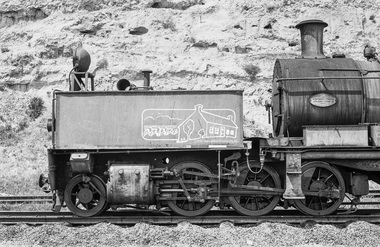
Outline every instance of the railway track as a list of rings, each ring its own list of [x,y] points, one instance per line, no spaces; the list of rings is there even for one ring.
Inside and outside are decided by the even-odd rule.
[[[365,210],[359,210],[354,214],[339,214],[321,217],[316,217],[301,215],[297,210],[275,210],[270,214],[265,216],[255,217],[242,216],[237,214],[231,210],[218,210],[212,211],[205,216],[191,217],[187,217],[170,215],[166,215],[150,212],[137,212],[134,210],[130,210],[113,212],[111,211],[102,216],[87,218],[78,217],[69,212],[65,212],[57,214],[50,212],[0,211],[0,224],[13,224],[22,223],[38,225],[41,224],[67,223],[73,225],[90,225],[104,222],[122,225],[134,225],[140,222],[159,225],[175,225],[185,221],[197,225],[216,225],[227,221],[237,225],[258,224],[264,222],[271,222],[302,225],[312,224],[325,224],[346,225],[355,221],[364,221],[375,224],[380,224],[380,210]]]
[[[51,203],[53,199],[54,198],[50,195],[51,196],[0,196],[0,204],[9,203],[9,204],[28,203]]]
[[[372,208],[380,203],[377,200],[373,201],[366,200],[359,203],[359,208],[354,214],[348,214],[347,207],[339,211],[334,215],[319,217],[304,215],[297,210],[291,209],[285,210],[281,209],[272,211],[270,214],[264,216],[256,217],[243,216],[238,214],[232,210],[212,210],[207,215],[195,217],[187,217],[174,215],[169,211],[128,210],[110,211],[101,216],[88,218],[84,218],[76,216],[70,212],[64,211],[57,214],[50,211],[0,211],[0,224],[13,224],[22,223],[39,225],[40,224],[66,223],[74,225],[89,225],[104,222],[123,225],[135,225],[136,223],[143,222],[151,224],[164,225],[175,225],[181,222],[186,221],[193,224],[202,225],[213,225],[222,223],[227,221],[237,225],[254,224],[258,224],[262,222],[271,222],[302,225],[309,224],[331,224],[344,225],[356,221],[364,221],[375,224],[380,224],[380,207]],[[47,203],[52,203],[52,196],[0,196],[0,204]],[[380,191],[371,191],[369,198],[375,198],[380,197]],[[366,205],[370,205],[371,208],[365,209]],[[346,201],[344,204],[349,205]]]

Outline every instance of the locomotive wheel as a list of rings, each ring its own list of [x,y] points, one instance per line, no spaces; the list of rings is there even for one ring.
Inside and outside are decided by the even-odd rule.
[[[89,217],[94,216],[102,212],[107,209],[106,190],[106,186],[104,182],[97,176],[93,175],[77,175],[69,181],[66,187],[64,194],[64,198],[67,205],[70,211],[79,216],[84,217]]]
[[[184,200],[174,200],[172,201],[168,201],[168,205],[171,210],[177,214],[189,217],[197,216],[202,215],[206,213],[214,206],[215,200],[205,200],[205,202],[199,202]],[[207,177],[200,176],[187,174],[183,174],[184,171],[199,172],[207,174],[213,174],[203,163],[192,161],[188,162],[180,163],[171,168],[172,171],[177,170],[181,175],[182,180],[194,180],[194,182],[198,181],[213,182],[211,178]],[[200,187],[196,184],[186,183],[186,189],[195,188]],[[172,197],[186,197],[184,193],[172,193]],[[190,196],[193,198],[197,192],[189,191]],[[181,185],[173,185],[172,188],[176,189],[181,188]]]
[[[278,204],[280,199],[280,195],[257,195],[247,196],[230,196],[229,199],[233,208],[241,214],[251,216],[257,216],[264,215],[272,211]],[[258,161],[250,160],[249,163],[250,167],[253,172],[259,172],[256,174],[252,173],[249,169],[246,162],[242,163],[240,170],[240,175],[237,179],[236,185],[249,185],[265,187],[276,188],[281,188],[281,181],[279,176],[276,171],[272,168],[264,165],[260,172],[260,164]]]
[[[344,180],[339,170],[332,166],[327,163],[317,161],[308,163],[302,167],[302,190],[305,194],[307,191],[316,192],[321,190],[332,189],[339,189],[340,198],[331,198],[319,196],[311,196],[305,195],[305,199],[299,200],[294,200],[295,205],[297,209],[306,214],[316,216],[328,215],[331,214],[337,210],[343,201],[345,196],[345,185]]]

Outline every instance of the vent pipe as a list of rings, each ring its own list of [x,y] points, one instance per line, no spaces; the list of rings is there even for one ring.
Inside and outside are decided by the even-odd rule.
[[[143,87],[146,89],[149,89],[150,87],[150,73],[152,73],[152,70],[148,69],[143,69],[142,71],[144,78],[144,83]]]
[[[296,28],[300,30],[301,34],[301,47],[302,51],[301,58],[327,58],[323,53],[323,30],[328,24],[320,20],[307,20],[303,21],[296,25]]]

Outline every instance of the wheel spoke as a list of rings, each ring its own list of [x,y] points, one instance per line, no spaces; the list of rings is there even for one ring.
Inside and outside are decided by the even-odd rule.
[[[180,208],[184,209],[184,207],[186,203],[186,202],[187,201],[183,200],[181,205]]]
[[[259,205],[258,198],[256,197],[255,196],[255,201],[257,210],[261,209],[259,207]]]
[[[312,196],[310,199],[309,197],[309,202],[308,207],[310,208],[313,202],[314,198]]]
[[[96,192],[97,193],[103,197],[105,197],[98,189],[92,182],[89,182],[89,183],[91,186]]]
[[[326,182],[335,175],[332,174],[326,178],[325,181]]]
[[[261,197],[269,203],[271,202],[269,198],[270,197]]]
[[[264,181],[269,177],[270,177],[269,173],[268,175],[264,177],[261,181],[262,185]]]
[[[251,197],[247,197],[249,198],[247,199],[245,205],[242,207],[247,208],[247,206],[249,202],[251,199]]]
[[[319,197],[319,201],[321,210],[325,209],[324,208],[323,203],[321,199],[321,197]]]

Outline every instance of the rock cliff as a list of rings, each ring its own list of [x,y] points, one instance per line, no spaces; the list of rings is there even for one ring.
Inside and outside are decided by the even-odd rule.
[[[324,33],[324,53],[330,57],[333,53],[345,53],[347,57],[363,60],[362,52],[365,44],[370,43],[376,48],[380,31],[378,22],[380,2],[373,0],[327,0],[311,1],[281,0],[269,1],[247,0],[115,0],[48,1],[42,0],[10,1],[0,0],[0,85],[27,85],[31,89],[43,92],[58,88],[67,88],[67,76],[72,67],[72,51],[80,41],[93,58],[90,70],[96,73],[96,86],[98,90],[113,90],[118,79],[127,78],[137,85],[143,84],[141,70],[147,68],[152,70],[152,86],[157,90],[182,88],[190,90],[195,89],[244,89],[245,136],[266,136],[271,131],[264,105],[265,100],[270,98],[272,68],[276,58],[294,58],[300,54],[300,37],[295,25],[304,19],[321,19],[329,24]]]

